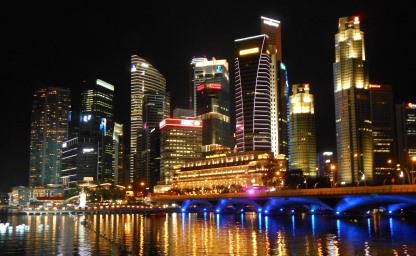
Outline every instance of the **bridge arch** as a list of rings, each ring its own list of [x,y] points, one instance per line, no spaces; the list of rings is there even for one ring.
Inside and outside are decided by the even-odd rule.
[[[282,198],[270,198],[264,206],[263,211],[265,213],[293,213],[294,208],[302,207],[308,210],[309,213],[312,213],[320,211],[330,211],[334,210],[328,205],[320,200],[316,198],[308,197],[294,197],[286,198],[280,197]]]
[[[393,212],[403,208],[407,208],[409,207],[416,206],[416,198],[413,196],[384,195],[383,195],[362,195],[358,196],[352,196],[344,198],[339,202],[337,204],[334,208],[334,214],[340,214],[346,212],[353,209],[363,208],[367,206],[370,207],[378,207],[383,208],[389,211]]]
[[[197,209],[195,210],[199,211],[202,209],[207,209],[205,208],[212,209],[214,206],[210,202],[204,199],[191,199],[183,201],[183,202],[181,206],[181,211],[183,212],[192,210]]]
[[[215,212],[217,213],[232,212],[237,213],[235,212],[254,211],[261,211],[262,207],[259,204],[252,200],[247,198],[229,198],[227,199],[223,199],[219,200],[215,207]]]

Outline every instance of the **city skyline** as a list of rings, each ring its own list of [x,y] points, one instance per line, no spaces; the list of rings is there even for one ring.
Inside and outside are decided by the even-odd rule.
[[[215,2],[203,13],[198,12],[197,5],[185,9],[168,3],[165,8],[153,7],[139,12],[139,4],[130,3],[110,6],[79,3],[52,5],[45,3],[31,3],[23,10],[14,4],[6,4],[2,25],[4,33],[1,56],[4,56],[2,73],[5,91],[1,101],[4,109],[2,132],[5,139],[2,144],[2,165],[0,191],[7,192],[13,186],[28,185],[29,161],[29,132],[32,95],[36,86],[49,87],[61,86],[71,88],[71,95],[80,95],[80,82],[84,79],[101,79],[115,85],[115,120],[124,125],[125,135],[129,130],[129,109],[130,75],[130,56],[136,54],[150,62],[167,80],[167,91],[172,93],[171,111],[176,107],[186,108],[188,103],[186,93],[189,83],[189,64],[193,57],[225,59],[230,63],[230,72],[234,72],[234,40],[259,34],[259,22],[261,15],[281,21],[283,60],[287,67],[289,84],[310,83],[315,99],[317,142],[317,151],[335,151],[335,124],[332,65],[335,59],[334,42],[338,19],[345,16],[360,16],[361,28],[365,35],[366,55],[369,65],[371,83],[392,84],[395,102],[416,100],[411,89],[412,53],[409,40],[405,37],[412,28],[410,5],[406,3],[393,4],[389,1],[343,1],[329,4],[321,11],[314,3],[298,1],[287,3],[263,4],[257,1],[238,6],[229,2]]]

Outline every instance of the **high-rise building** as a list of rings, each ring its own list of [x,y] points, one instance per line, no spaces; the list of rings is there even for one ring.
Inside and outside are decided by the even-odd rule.
[[[56,184],[61,183],[62,162],[61,161],[62,150],[61,146],[63,141],[67,140],[68,130],[68,120],[71,103],[71,99],[70,90],[56,87],[49,87],[36,90],[33,95],[31,119],[30,142],[29,186],[36,186],[50,184]]]
[[[139,175],[141,163],[140,162],[142,148],[141,147],[141,140],[143,124],[143,101],[144,93],[149,91],[158,92],[166,92],[166,80],[162,74],[146,60],[136,55],[131,55],[131,101],[130,144],[130,163],[129,167],[130,177],[130,184],[133,184]]]
[[[76,188],[79,182],[86,180],[97,182],[98,180],[98,174],[99,146],[98,137],[89,135],[80,135],[78,136],[67,140],[62,143],[62,182],[65,187],[72,188]]]
[[[270,65],[270,108],[271,112],[270,116],[271,122],[271,149],[275,156],[279,155],[283,155],[288,160],[288,148],[289,144],[288,125],[288,105],[289,89],[286,68],[282,60],[282,50],[281,27],[280,21],[261,16],[261,34],[266,34],[269,38],[267,47],[270,53],[271,64]]]
[[[128,179],[125,171],[124,160],[124,135],[123,124],[122,124],[115,122],[114,123],[113,141],[114,145],[114,155],[113,157],[114,161],[113,165],[114,171],[114,184],[117,185],[128,186]]]
[[[337,185],[336,174],[337,168],[335,155],[331,152],[327,151],[325,152],[321,152],[317,153],[317,163],[318,175],[318,179],[323,180],[329,182],[331,187],[336,187]]]
[[[395,105],[396,114],[396,121],[398,144],[398,155],[402,181],[400,182],[411,184],[415,184],[416,174],[416,131],[416,103],[406,102],[402,102]]]
[[[360,29],[360,22],[359,17],[343,17],[339,19],[338,28],[338,32],[335,37],[335,63],[333,64],[334,84],[335,110],[337,154],[338,167],[337,172],[339,185],[345,185],[358,184],[364,180],[364,184],[373,183],[373,143],[369,93],[368,89],[369,85],[368,70],[365,55],[364,38],[364,34]]]
[[[113,139],[114,125],[114,86],[100,79],[89,81],[83,81],[83,85],[81,93],[81,109],[82,117],[89,113],[91,116],[91,125],[89,125],[89,129],[85,129],[83,125],[86,122],[81,122],[81,127],[80,134],[83,135],[97,136],[99,144],[98,176],[98,182],[103,183],[114,183],[114,169],[113,165],[114,161],[114,143]]]
[[[294,84],[292,87],[292,95],[289,97],[290,101],[290,112],[289,116],[290,124],[290,147],[289,168],[292,170],[301,169],[305,178],[317,179],[316,160],[316,136],[315,125],[314,102],[313,94],[310,94],[310,88],[309,84]]]
[[[173,170],[176,165],[182,165],[189,161],[194,160],[201,157],[202,135],[202,123],[200,119],[194,118],[183,119],[181,118],[166,118],[159,124],[160,132],[160,184],[171,184],[173,176]]]
[[[168,93],[152,92],[145,92],[143,99],[143,123],[142,136],[141,169],[138,178],[138,182],[145,185],[150,191],[156,185],[160,178],[160,148],[159,123],[164,119],[169,117],[170,113],[170,96]]]
[[[270,117],[271,113],[270,100],[271,96],[270,91],[270,64],[271,66],[270,51],[268,48],[268,35],[259,35],[235,40],[235,98],[236,120],[236,147],[238,152],[255,151],[271,151],[271,122]]]
[[[194,90],[194,115],[202,120],[203,125],[202,138],[202,152],[203,156],[223,154],[230,152],[232,145],[231,141],[230,118],[230,96],[228,62],[225,60],[216,60],[214,57],[210,62],[205,58],[197,59],[193,58],[191,65],[193,72],[192,86]]]
[[[395,124],[395,114],[394,107],[392,86],[387,84],[370,84],[369,87],[373,136],[374,166],[373,165],[374,173],[374,185],[391,184],[393,178],[397,177],[396,165],[397,163],[397,144]]]

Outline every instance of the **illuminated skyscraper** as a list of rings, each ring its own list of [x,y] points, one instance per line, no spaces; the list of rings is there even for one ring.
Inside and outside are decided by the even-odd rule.
[[[282,50],[281,29],[281,25],[279,21],[265,17],[261,17],[261,34],[265,34],[269,37],[268,44],[268,49],[270,53],[271,64],[270,65],[270,90],[271,98],[270,96],[271,140],[271,148],[275,156],[280,155],[284,155],[287,160],[288,156],[288,120],[287,116],[288,112],[288,103],[289,89],[286,68],[282,60]]]
[[[235,40],[235,46],[236,50],[235,55],[235,98],[236,120],[236,147],[238,152],[255,151],[271,151],[271,122],[270,117],[271,113],[270,100],[271,95],[270,90],[270,64],[271,66],[270,52],[268,48],[268,35],[259,35]]]
[[[114,97],[114,86],[100,79],[96,79],[91,81],[84,81],[81,93],[81,115],[83,119],[81,123],[80,135],[84,135],[97,136],[99,145],[98,162],[98,172],[97,174],[98,182],[103,183],[114,183],[114,169],[113,165],[114,159],[114,143],[113,139],[114,125],[114,105],[113,101]],[[86,115],[91,115],[91,124],[88,129],[85,129],[87,122],[84,121]]]
[[[310,89],[309,84],[294,84],[292,88],[292,94],[290,97],[290,113],[289,117],[290,123],[290,150],[289,165],[291,170],[301,169],[305,177],[314,179],[317,177],[316,162],[316,137],[315,126],[314,103],[314,99],[312,94],[310,94]]]
[[[413,161],[413,159],[416,155],[416,103],[406,102],[402,102],[395,105],[396,114],[396,121],[398,144],[398,153],[400,168],[402,172],[401,177],[402,181],[398,181],[401,182],[410,184],[414,183],[413,181],[416,177],[415,170],[416,172],[416,162]],[[411,177],[413,172],[413,178]]]
[[[56,87],[50,87],[37,90],[33,93],[33,98],[31,118],[30,147],[29,186],[37,186],[41,185],[62,183],[61,179],[62,165],[61,159],[62,151],[62,143],[67,139],[68,131],[68,118],[70,110],[71,102],[70,90]]]
[[[118,123],[114,122],[114,130],[113,134],[114,148],[114,157],[113,155],[114,162],[113,166],[114,170],[114,184],[117,185],[128,186],[128,179],[125,171],[124,160],[124,135],[123,124]]]
[[[214,57],[210,62],[205,58],[196,59],[194,58],[191,63],[193,74],[192,84],[194,99],[194,115],[202,120],[203,124],[202,139],[202,151],[204,156],[230,152],[232,145],[231,141],[230,120],[230,98],[228,64],[227,60],[216,60]]]
[[[202,123],[200,119],[192,118],[187,119],[175,118],[167,118],[160,122],[160,178],[161,183],[166,184],[171,184],[173,176],[173,168],[177,165],[182,165],[189,161],[194,160],[201,157],[202,135]]]
[[[156,92],[166,92],[166,80],[160,72],[148,62],[142,58],[136,55],[131,55],[131,108],[130,139],[130,164],[129,168],[130,176],[130,183],[133,184],[139,175],[141,150],[141,139],[143,124],[143,101],[144,93],[149,91]]]
[[[143,98],[143,121],[142,138],[141,142],[142,146],[141,159],[141,169],[138,177],[138,181],[141,185],[142,183],[151,190],[156,185],[160,178],[160,148],[159,123],[164,119],[169,117],[170,113],[170,96],[168,93],[146,92]]]
[[[337,155],[338,167],[337,172],[339,185],[357,184],[363,180],[368,184],[373,182],[373,143],[369,93],[368,89],[369,83],[367,65],[365,57],[364,38],[364,34],[360,29],[360,24],[359,17],[343,17],[339,19],[338,32],[335,37],[335,63],[333,64],[334,84]]]
[[[392,178],[397,177],[396,165],[397,163],[397,144],[395,124],[395,116],[394,107],[392,86],[387,84],[370,84],[369,87],[371,110],[371,115],[374,146],[373,144],[374,158],[374,184],[379,185],[392,183]]]

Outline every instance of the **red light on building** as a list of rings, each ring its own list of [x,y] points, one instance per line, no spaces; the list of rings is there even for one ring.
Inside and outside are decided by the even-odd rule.
[[[381,88],[381,85],[369,84],[369,88]]]
[[[196,91],[198,92],[204,89],[205,87],[205,85],[203,84],[201,84],[197,86]]]
[[[208,88],[212,90],[221,90],[222,87],[221,84],[208,84]]]
[[[160,122],[159,125],[160,129],[161,129],[168,126],[173,127],[189,127],[200,128],[202,127],[202,123],[201,120],[197,119],[181,119],[167,118]]]

